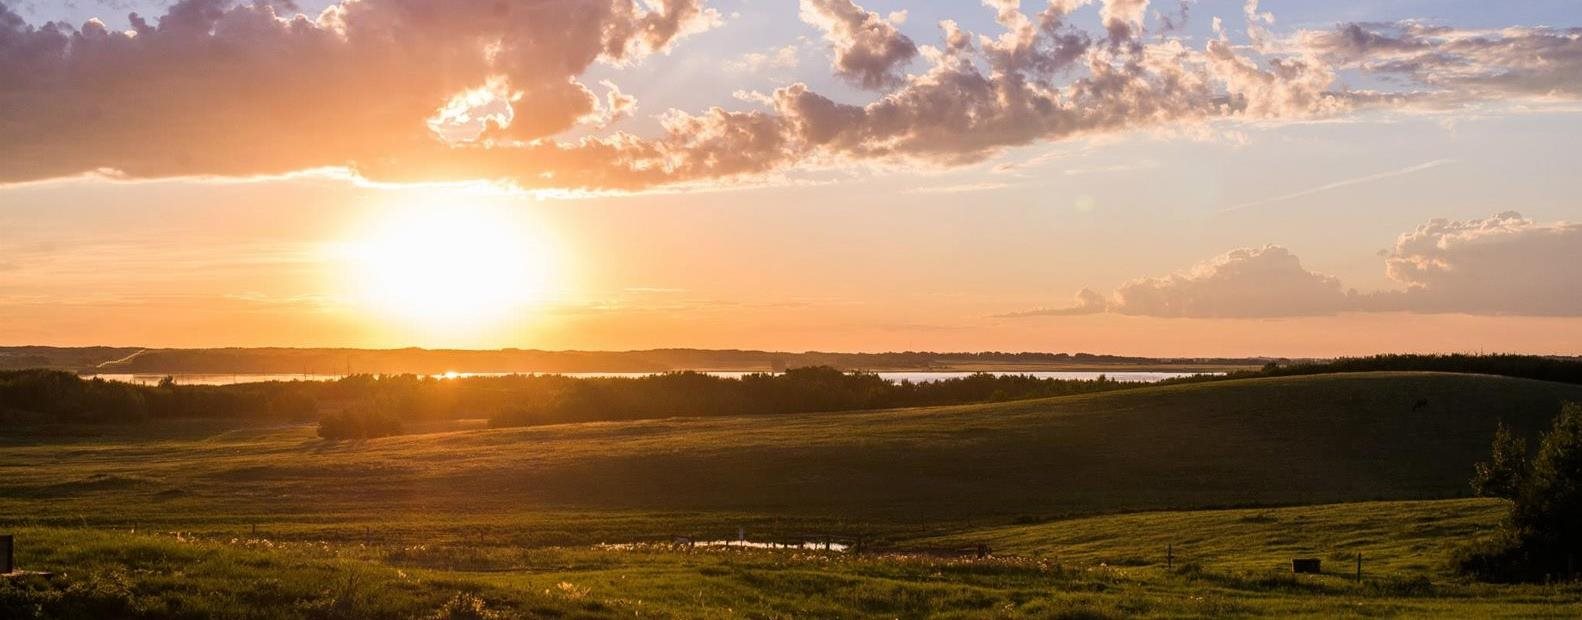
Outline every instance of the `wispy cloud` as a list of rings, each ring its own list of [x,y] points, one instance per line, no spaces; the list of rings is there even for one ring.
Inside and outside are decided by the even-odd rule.
[[[952,185],[930,186],[920,187],[907,190],[906,193],[913,194],[947,194],[983,191],[1004,188],[1010,184],[997,182],[979,182]]]
[[[1438,159],[1399,169],[1337,181],[1274,197],[1240,204],[1220,210],[1219,214],[1224,214],[1291,200],[1333,190],[1407,175],[1454,163],[1454,159]]]

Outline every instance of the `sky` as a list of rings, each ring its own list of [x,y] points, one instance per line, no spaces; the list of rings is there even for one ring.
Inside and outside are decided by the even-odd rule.
[[[904,350],[1078,351],[1161,356],[1329,356],[1411,351],[1582,354],[1582,10],[1573,2],[1298,2],[699,0],[34,1],[0,0],[0,345],[293,346],[633,349],[676,347],[865,351]]]

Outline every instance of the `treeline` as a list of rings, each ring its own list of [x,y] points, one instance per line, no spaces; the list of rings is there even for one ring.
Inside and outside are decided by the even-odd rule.
[[[558,375],[521,375],[444,379],[413,375],[357,375],[334,381],[267,382],[219,386],[178,385],[167,380],[154,387],[79,377],[63,371],[36,370],[0,372],[0,411],[58,422],[121,423],[171,418],[257,418],[324,421],[321,434],[333,438],[397,434],[403,423],[486,418],[494,426],[508,426],[680,416],[713,416],[859,410],[1011,400],[1107,391],[1136,385],[1107,379],[1083,380],[1042,379],[1023,375],[998,376],[984,373],[939,381],[891,383],[873,373],[845,372],[825,366],[728,378],[689,371],[634,377],[577,378]]]
[[[977,403],[1080,394],[1146,386],[1106,379],[1072,380],[982,373],[937,381],[892,383],[870,372],[848,372],[824,365],[728,378],[687,371],[635,377],[578,378],[559,375],[520,375],[442,379],[416,375],[355,375],[335,381],[262,382],[222,386],[179,385],[167,380],[154,387],[93,379],[85,380],[70,372],[45,370],[0,371],[0,418],[89,423],[124,423],[173,418],[249,418],[304,421],[321,420],[324,437],[341,438],[394,434],[415,423],[463,419],[487,419],[494,427],[666,417],[801,413]],[[1175,379],[1168,383],[1345,372],[1392,371],[1431,371],[1477,373],[1582,384],[1582,360],[1532,356],[1388,355],[1320,363],[1270,364],[1261,370]]]
[[[978,373],[958,378],[921,382],[890,382],[873,373],[841,371],[830,367],[795,368],[779,374],[751,374],[738,378],[725,378],[693,372],[670,373],[634,378],[593,378],[576,380],[558,387],[548,398],[521,402],[491,419],[493,426],[512,426],[572,422],[702,415],[771,414],[897,408],[1027,399],[1115,390],[1134,385],[1108,379],[1072,380]]]
[[[1457,354],[1432,355],[1416,354],[1391,354],[1352,358],[1342,358],[1329,361],[1286,364],[1271,361],[1260,370],[1231,372],[1222,378],[1251,378],[1352,372],[1417,371],[1483,374],[1576,384],[1582,384],[1582,359],[1571,357],[1557,357],[1505,354],[1481,355]],[[1189,378],[1184,381],[1202,380],[1199,378]]]
[[[54,422],[101,423],[132,423],[158,419],[209,417],[264,418],[287,420],[310,420],[318,418],[318,403],[311,393],[283,383],[240,384],[231,386],[198,386],[176,385],[167,379],[156,386],[144,386],[99,379],[83,379],[70,372],[35,369],[0,372],[0,418],[24,418]]]

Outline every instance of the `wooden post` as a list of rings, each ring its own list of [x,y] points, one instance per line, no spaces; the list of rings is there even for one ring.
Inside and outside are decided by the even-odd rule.
[[[1359,550],[1356,557],[1356,580],[1359,584],[1362,580],[1362,554]]]
[[[253,523],[251,527],[252,536],[256,537],[258,535],[258,531],[257,524]]]
[[[1173,544],[1167,544],[1167,570],[1173,569]]]
[[[13,535],[0,535],[0,575],[7,574],[15,572],[14,555],[14,539]]]

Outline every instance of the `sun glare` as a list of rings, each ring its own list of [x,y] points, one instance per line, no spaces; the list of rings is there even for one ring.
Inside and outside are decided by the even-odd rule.
[[[360,227],[343,249],[359,301],[377,312],[430,327],[461,330],[493,322],[543,300],[551,276],[550,253],[540,235],[517,211],[503,208],[435,204],[404,208],[389,208],[376,211],[372,220]]]

